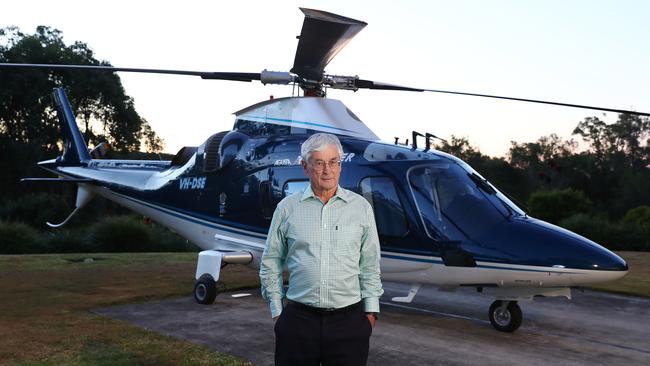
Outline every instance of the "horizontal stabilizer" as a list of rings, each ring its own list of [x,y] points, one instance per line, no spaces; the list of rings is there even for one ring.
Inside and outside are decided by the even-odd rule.
[[[38,182],[61,183],[91,183],[95,182],[95,180],[87,178],[23,178],[22,177],[21,182]]]

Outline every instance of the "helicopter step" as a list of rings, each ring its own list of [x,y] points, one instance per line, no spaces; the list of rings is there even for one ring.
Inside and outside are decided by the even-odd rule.
[[[401,297],[394,297],[391,299],[393,302],[410,303],[411,303],[413,299],[419,290],[421,286],[421,284],[413,284],[407,296]]]
[[[208,250],[199,252],[195,278],[196,278],[193,295],[198,304],[212,304],[216,298],[217,292],[216,283],[218,282],[221,269],[229,264],[250,264],[253,260],[253,255],[249,252],[224,252],[213,250]]]

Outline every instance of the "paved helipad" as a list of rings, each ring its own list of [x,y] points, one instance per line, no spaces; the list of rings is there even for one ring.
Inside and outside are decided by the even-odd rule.
[[[423,287],[410,305],[390,302],[390,297],[407,295],[409,286],[384,282],[386,293],[382,299],[381,319],[372,336],[369,365],[550,365],[650,365],[650,299],[622,296],[589,291],[585,292],[574,291],[574,299],[547,298],[520,304],[524,314],[524,322],[520,329],[511,334],[498,332],[487,321],[487,310],[493,299],[466,289],[453,293],[442,292],[432,288]],[[197,305],[191,297],[177,299],[97,309],[96,313],[127,321],[154,331],[204,344],[218,351],[238,356],[259,365],[273,365],[274,327],[266,305],[257,290],[220,294],[212,306]],[[252,296],[235,297],[231,295],[247,293]]]

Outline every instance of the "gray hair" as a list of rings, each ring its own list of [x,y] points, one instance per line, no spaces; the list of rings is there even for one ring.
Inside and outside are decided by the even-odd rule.
[[[301,146],[301,157],[303,162],[307,162],[311,156],[312,152],[324,150],[326,146],[332,145],[336,147],[339,154],[339,158],[343,158],[343,150],[339,140],[335,135],[327,133],[316,133],[309,137]]]

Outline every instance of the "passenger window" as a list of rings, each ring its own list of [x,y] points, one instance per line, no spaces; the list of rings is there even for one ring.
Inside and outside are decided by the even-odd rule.
[[[283,189],[283,197],[286,197],[291,195],[297,192],[303,192],[305,188],[309,185],[309,181],[291,181],[286,183]]]
[[[405,213],[397,194],[394,184],[389,178],[383,177],[371,177],[365,178],[361,181],[361,191],[364,198],[370,203],[373,208],[377,228],[380,235],[404,237],[408,232],[408,228]]]

